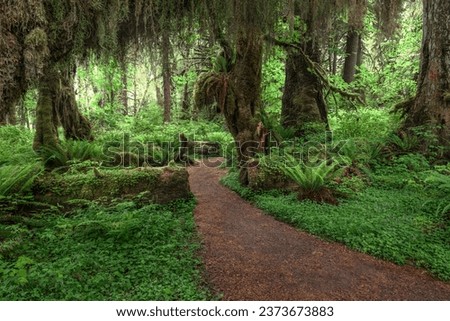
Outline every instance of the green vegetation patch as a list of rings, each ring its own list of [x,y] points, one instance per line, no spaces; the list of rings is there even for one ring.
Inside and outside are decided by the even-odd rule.
[[[195,227],[192,212],[196,203],[192,200],[175,202],[165,206],[157,205],[149,205],[140,208],[131,202],[121,203],[109,208],[91,204],[87,208],[75,210],[70,216],[52,215],[38,215],[14,224],[10,224],[0,221],[0,300],[205,300],[209,298],[208,291],[203,287],[198,267],[200,263],[196,255],[199,245],[195,233]]]

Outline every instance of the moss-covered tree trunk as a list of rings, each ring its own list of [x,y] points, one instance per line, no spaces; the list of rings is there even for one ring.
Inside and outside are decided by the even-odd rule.
[[[54,99],[54,107],[67,139],[82,140],[91,140],[93,139],[90,122],[80,112],[77,105],[74,88],[75,68],[62,68],[57,74],[57,82],[54,83],[54,87],[52,87]]]
[[[16,116],[16,106],[20,99],[20,94],[18,95],[14,95],[14,97],[8,97],[4,98],[2,106],[0,108],[0,126],[3,125],[9,124],[11,125],[15,125],[17,121]]]
[[[53,103],[55,98],[54,95],[54,87],[56,86],[58,78],[55,71],[51,68],[47,68],[39,84],[38,91],[38,99],[36,109],[36,128],[33,145],[33,149],[37,151],[43,147],[52,149],[56,149],[58,147],[57,122],[57,117],[54,112]]]
[[[75,68],[63,68],[59,69],[53,66],[47,68],[39,83],[38,100],[36,110],[36,130],[33,147],[36,151],[41,147],[56,148],[58,144],[57,128],[60,123],[64,130],[66,139],[85,140],[92,140],[91,126],[88,120],[79,112],[75,97],[74,84]]]
[[[424,0],[423,3],[424,12],[423,17],[423,39],[421,55],[421,65],[420,69],[417,94],[413,103],[407,111],[405,125],[408,129],[418,126],[429,126],[439,138],[440,144],[446,148],[446,156],[450,159],[450,41],[450,1],[446,0]]]
[[[240,180],[242,184],[248,185],[248,179],[247,162],[256,154],[259,139],[256,132],[257,127],[260,120],[261,96],[262,50],[262,37],[258,30],[251,28],[247,28],[239,33],[236,45],[236,62],[230,75],[230,84],[224,83],[223,86],[230,86],[224,108],[224,114],[227,125],[236,142],[238,153],[238,161],[241,169],[240,174]]]
[[[315,122],[327,124],[327,110],[325,101],[323,95],[323,88],[316,75],[310,71],[310,67],[304,55],[294,50],[288,52],[285,70],[286,77],[282,100],[281,122],[284,128],[295,128],[297,135],[301,135],[306,124]],[[306,42],[303,47],[305,54],[314,62],[319,63],[320,56],[318,48],[311,42]]]

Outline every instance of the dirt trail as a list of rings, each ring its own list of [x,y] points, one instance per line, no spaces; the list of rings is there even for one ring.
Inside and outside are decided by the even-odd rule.
[[[409,266],[399,266],[350,250],[342,245],[326,242],[308,234],[297,230],[266,215],[228,189],[220,185],[219,180],[226,172],[217,168],[201,166],[189,168],[191,190],[199,201],[195,211],[196,224],[203,241],[202,255],[205,265],[207,281],[222,295],[224,300],[400,300],[450,300],[450,284],[436,280],[423,271]]]

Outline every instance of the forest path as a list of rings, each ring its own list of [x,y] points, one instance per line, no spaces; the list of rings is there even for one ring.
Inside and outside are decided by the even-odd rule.
[[[219,179],[225,174],[226,170],[203,165],[189,168],[191,190],[199,201],[195,211],[196,224],[203,243],[203,249],[201,253],[205,267],[205,277],[215,290],[223,294],[223,300],[294,300],[298,301],[307,300],[450,300],[450,284],[436,280],[428,275],[425,271],[408,266],[398,266],[349,249],[343,245],[327,242],[278,221],[259,210],[219,183]]]

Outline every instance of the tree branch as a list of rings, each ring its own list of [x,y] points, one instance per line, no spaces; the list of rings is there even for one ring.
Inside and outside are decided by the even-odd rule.
[[[294,49],[300,53],[304,58],[307,63],[311,73],[312,73],[319,79],[323,86],[327,88],[331,91],[337,93],[346,98],[352,101],[356,100],[363,105],[365,104],[360,94],[346,91],[337,87],[331,83],[326,74],[325,70],[317,63],[311,60],[311,59],[304,51],[299,44],[285,42],[270,36],[264,36],[264,40],[278,46],[282,47],[286,49]]]

